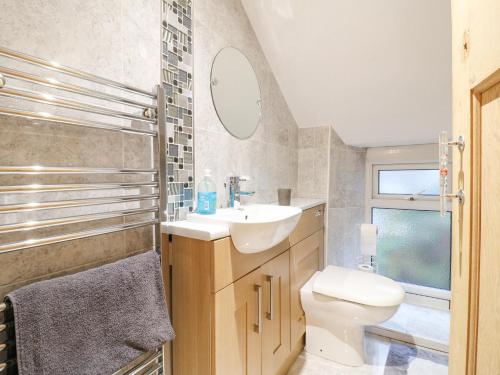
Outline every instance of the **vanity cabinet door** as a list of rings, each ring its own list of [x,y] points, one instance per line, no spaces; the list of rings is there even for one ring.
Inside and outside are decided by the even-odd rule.
[[[290,354],[290,299],[289,256],[290,252],[288,250],[279,256],[261,266],[262,282],[264,286],[264,312],[263,317],[264,323],[262,341],[262,375],[272,375],[280,373],[283,371],[282,367]]]
[[[306,327],[305,318],[300,299],[300,289],[319,268],[321,255],[323,252],[323,230],[320,230],[290,248],[290,295],[291,317],[291,345],[292,349],[299,345],[305,333]]]
[[[263,285],[259,268],[216,293],[214,304],[215,309],[213,338],[214,346],[212,353],[214,359],[213,364],[213,374],[220,375],[261,375],[261,340],[263,329]]]

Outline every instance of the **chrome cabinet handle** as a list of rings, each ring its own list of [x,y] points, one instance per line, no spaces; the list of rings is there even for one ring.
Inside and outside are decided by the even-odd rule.
[[[321,210],[317,210],[315,214],[315,217],[320,217],[321,215]]]
[[[262,286],[258,285],[254,285],[257,292],[257,324],[255,324],[255,329],[258,334],[261,334],[262,332]]]
[[[273,286],[274,282],[273,282],[275,277],[271,275],[267,275],[266,278],[268,282],[269,280],[270,296],[270,301],[269,299],[270,307],[269,311],[267,314],[267,318],[272,321],[273,319],[274,321],[274,295]]]

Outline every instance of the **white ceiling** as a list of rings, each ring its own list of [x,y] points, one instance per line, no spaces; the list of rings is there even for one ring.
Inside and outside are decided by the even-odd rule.
[[[357,146],[385,146],[436,142],[439,130],[451,130],[451,30],[450,0],[241,0],[258,38],[291,110],[300,127],[332,125],[345,143]]]

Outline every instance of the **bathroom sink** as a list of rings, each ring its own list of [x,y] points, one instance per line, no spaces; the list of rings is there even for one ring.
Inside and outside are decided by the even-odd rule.
[[[285,239],[293,230],[296,226],[302,213],[301,209],[296,207],[258,204],[254,205],[242,206],[238,209],[232,208],[218,209],[215,214],[211,215],[192,214],[188,215],[187,220],[203,223],[212,224],[227,225],[234,244],[238,251],[245,253],[255,253],[264,251],[269,249]]]

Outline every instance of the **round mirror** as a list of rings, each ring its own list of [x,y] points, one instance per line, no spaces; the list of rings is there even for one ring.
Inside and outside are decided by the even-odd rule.
[[[246,139],[252,136],[260,122],[261,116],[261,102],[260,89],[255,72],[247,58],[237,49],[228,47],[221,50],[215,58],[212,66],[211,77],[211,87],[212,99],[218,116],[226,130],[234,136],[240,139]]]

